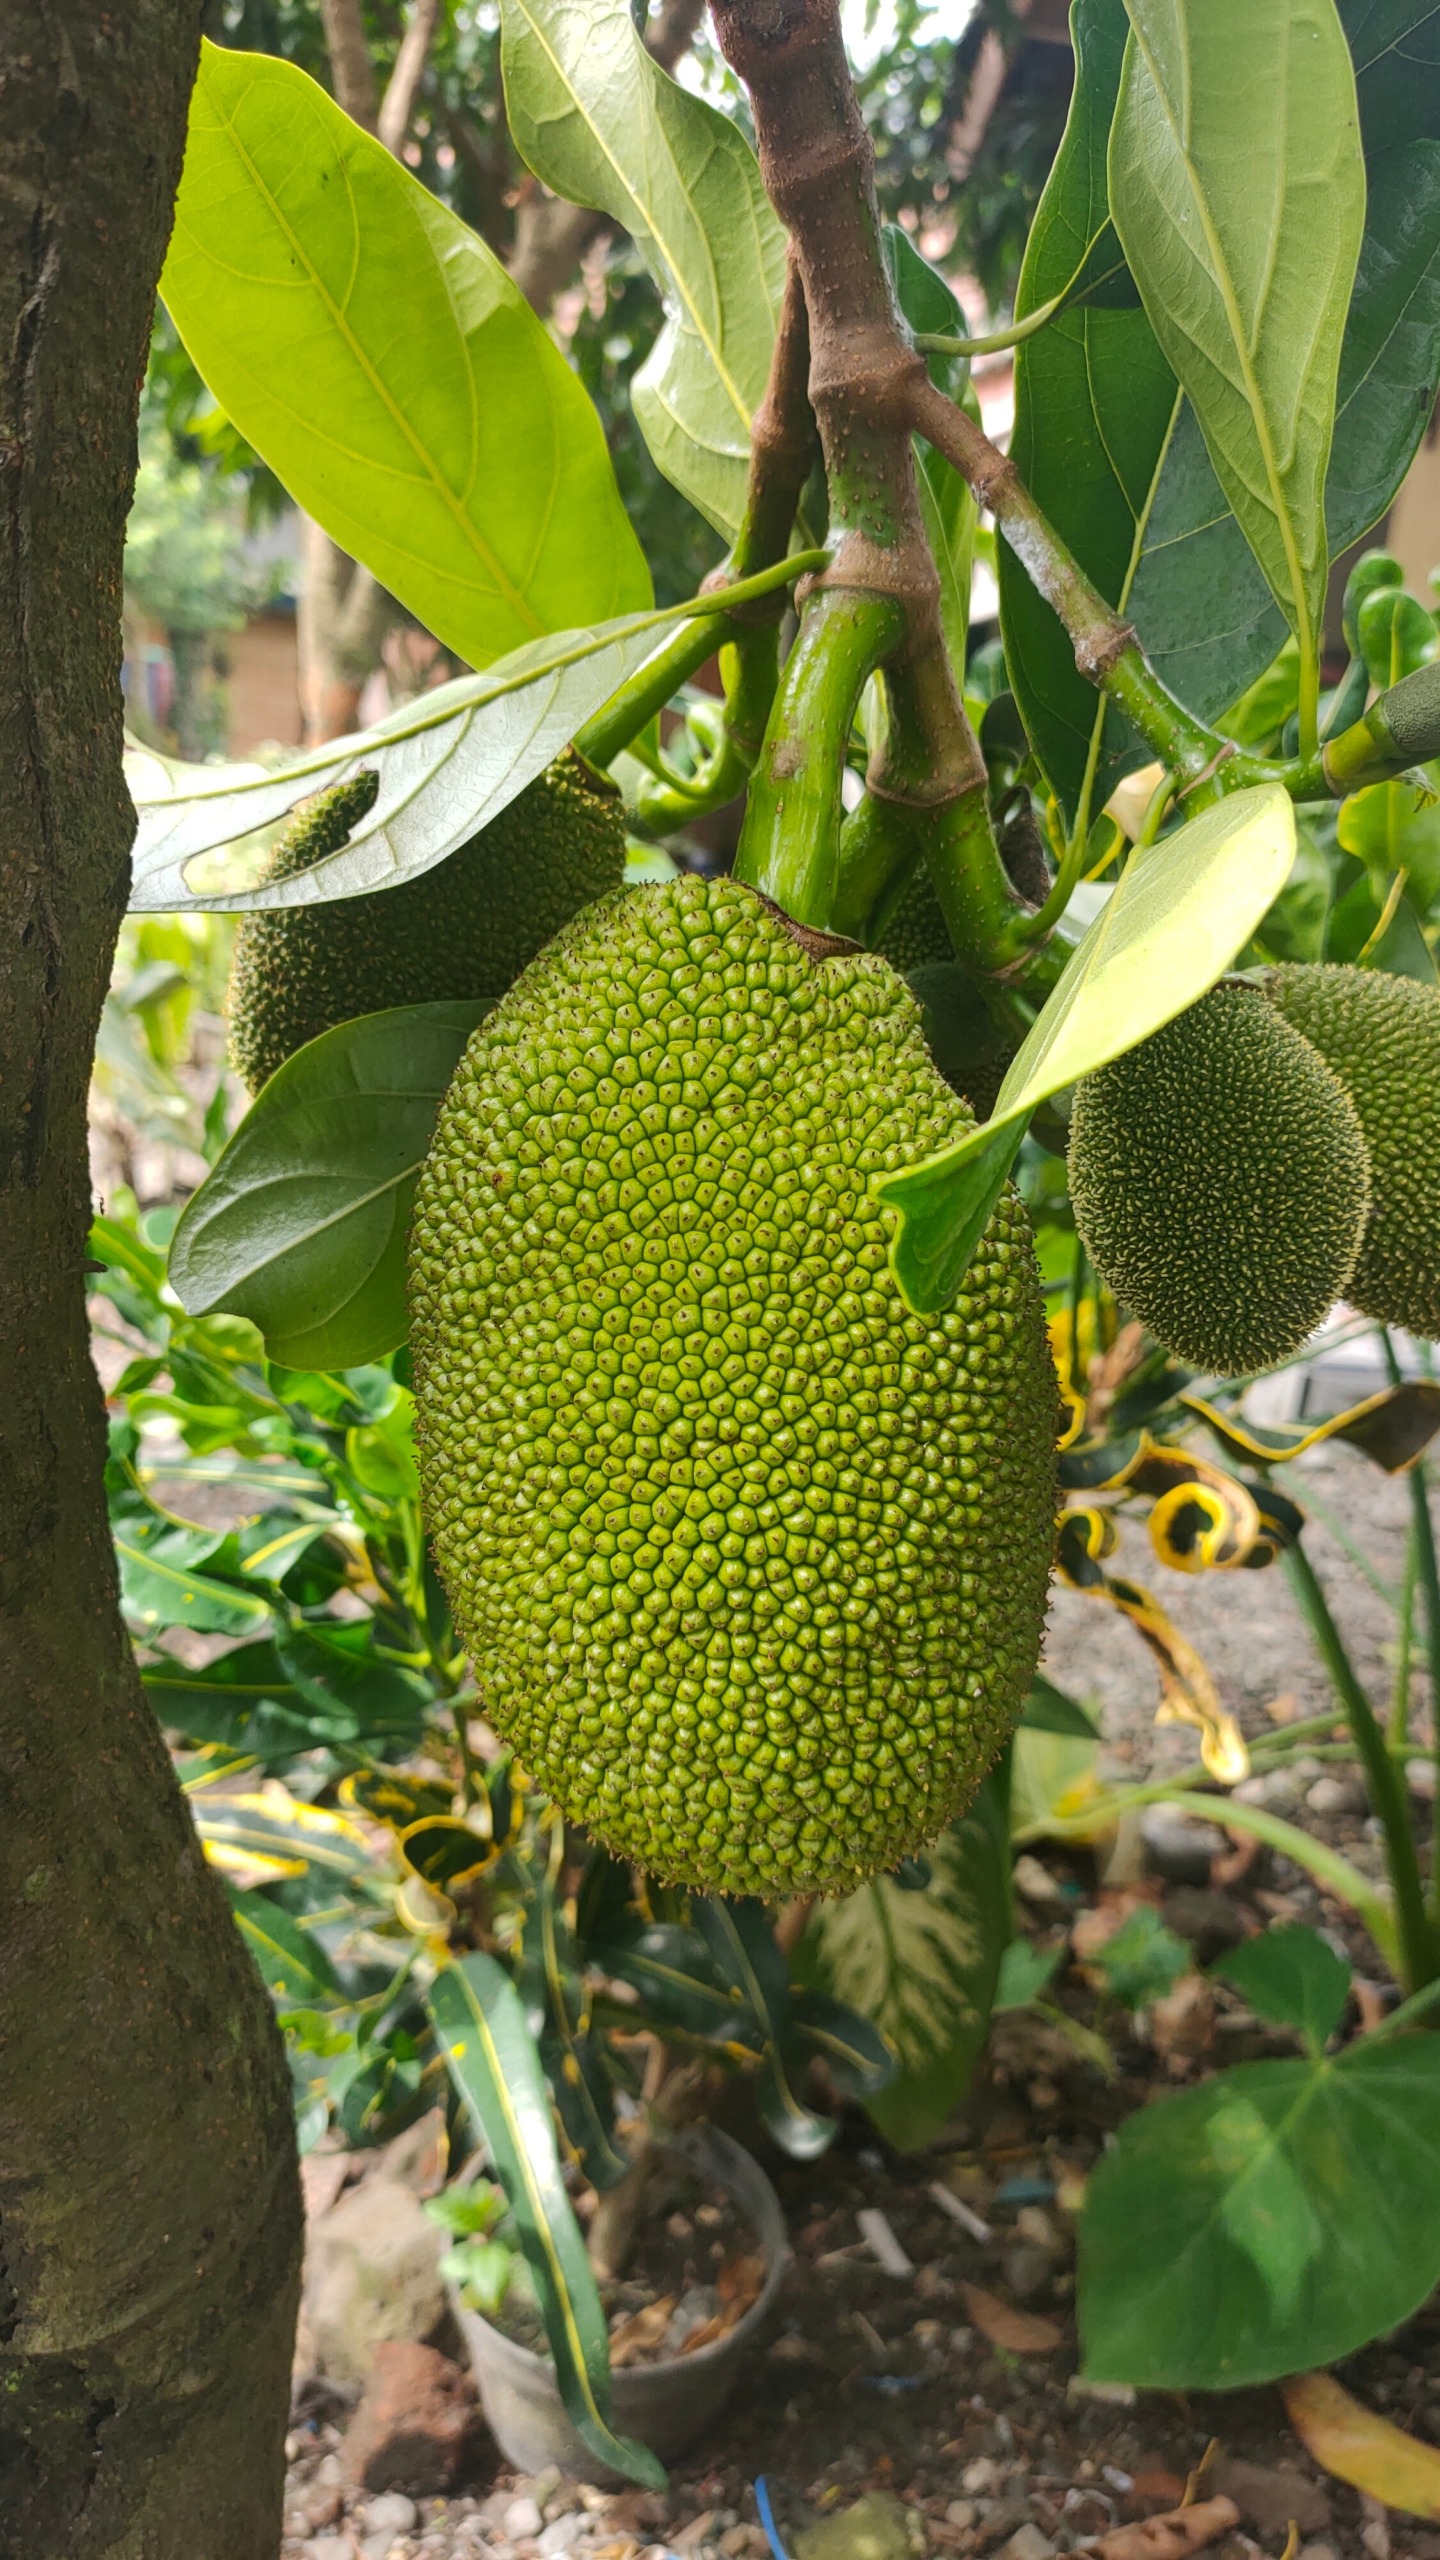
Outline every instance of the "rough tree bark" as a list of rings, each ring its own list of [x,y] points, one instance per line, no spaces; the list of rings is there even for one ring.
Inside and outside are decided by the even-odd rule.
[[[80,0],[0,0],[0,2264],[0,2554],[22,2560],[272,2560],[278,2542],[285,2416],[301,2225],[287,2076],[266,1998],[196,1842],[120,1626],[103,1488],[104,1417],[85,1331],[86,1086],[98,1019],[126,894],[132,819],[121,777],[121,549],[135,466],[136,409],[201,23],[202,0],[134,0],[107,10]]]

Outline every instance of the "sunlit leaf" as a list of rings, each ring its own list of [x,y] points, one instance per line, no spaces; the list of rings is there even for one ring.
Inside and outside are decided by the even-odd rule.
[[[304,509],[462,658],[479,667],[537,636],[646,606],[649,575],[620,501],[599,420],[576,376],[493,252],[294,63],[206,43],[193,95],[186,158],[161,293],[208,389]]]

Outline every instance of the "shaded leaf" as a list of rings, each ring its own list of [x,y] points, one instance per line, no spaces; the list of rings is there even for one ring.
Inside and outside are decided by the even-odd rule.
[[[161,293],[189,352],[215,399],[303,508],[461,657],[478,667],[545,633],[647,606],[650,577],[620,501],[600,422],[578,378],[491,250],[295,64],[205,43],[192,101],[187,151]]]
[[[231,1898],[235,1919],[275,2000],[287,2007],[322,2006],[340,1996],[340,1985],[328,1956],[314,1935],[301,1928],[289,1913],[261,1891],[238,1892]]]
[[[120,1573],[121,1606],[129,1625],[143,1637],[175,1626],[199,1632],[255,1637],[271,1627],[274,1615],[268,1600],[195,1570],[195,1564],[214,1554],[221,1541],[217,1534],[172,1528],[152,1515],[152,1519],[116,1522],[112,1531]]]
[[[503,66],[509,130],[529,167],[561,197],[608,211],[630,233],[662,296],[667,325],[630,386],[635,413],[659,469],[728,537],[740,525],[752,420],[765,388],[784,281],[785,234],[765,195],[754,153],[733,121],[672,80],[647,52],[625,0],[502,0]]]
[[[1440,2218],[1432,2211],[1440,2152],[1440,2036],[1403,2034],[1364,2038],[1335,2057],[1244,2063],[1128,2117],[1090,2175],[1080,2229],[1080,2315],[1086,2377],[1170,2389],[1218,2389],[1258,2383],[1342,2357],[1412,2314],[1440,2281]]]
[[[1351,1967],[1312,1929],[1300,1926],[1274,1927],[1221,1956],[1211,1969],[1213,1975],[1232,1985],[1261,2018],[1295,2028],[1313,2053],[1319,2054],[1340,2023],[1350,1991]]]
[[[740,1897],[702,1896],[692,1903],[692,1915],[720,1979],[738,1993],[761,2032],[761,2063],[756,2083],[757,2103],[768,2132],[791,2157],[803,2160],[815,2158],[827,2148],[837,2129],[832,2121],[804,2105],[794,2090],[786,2060],[791,2028],[789,1975],[761,1902]]]
[[[1353,70],[1332,0],[1279,0],[1259,18],[1239,0],[1212,0],[1195,12],[1177,0],[1126,0],[1131,24],[1110,146],[1110,208],[1160,347],[1193,404],[1226,497],[1307,659],[1317,664],[1328,562],[1324,504],[1341,344],[1364,229],[1365,183]]]
[[[223,1309],[248,1316],[261,1328],[270,1356],[291,1366],[353,1367],[377,1358],[405,1338],[404,1258],[411,1206],[441,1100],[472,1032],[490,1008],[482,1003],[403,1007],[338,1025],[298,1051],[272,1076],[183,1213],[170,1248],[170,1282],[191,1315]]]
[[[612,2430],[607,2328],[596,2284],[561,2174],[544,2074],[519,1996],[500,1964],[477,1952],[440,1969],[429,1996],[428,2010],[452,2077],[488,2150],[516,2222],[521,2247],[531,2269],[565,2408],[586,2446],[600,2461],[646,2487],[664,2487],[665,2471],[649,2450]]]
[[[985,2038],[1001,1957],[1010,1929],[1008,1885],[1009,1851],[992,1787],[986,1786],[974,1808],[927,1850],[931,1878],[923,1890],[909,1891],[882,1877],[848,1896],[816,1906],[796,1963],[804,1978],[870,2020],[896,2053],[898,2068],[888,2087],[866,2095],[867,2109],[880,2130],[899,2150],[917,2150],[933,2139],[964,2098]]]
[[[837,2089],[845,2096],[864,2100],[875,2096],[896,2078],[899,2057],[881,2030],[850,2006],[813,1987],[804,1987],[791,1994],[790,2011],[794,2043],[823,2062]]]

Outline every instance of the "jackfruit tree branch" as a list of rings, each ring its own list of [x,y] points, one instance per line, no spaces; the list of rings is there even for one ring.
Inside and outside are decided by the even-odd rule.
[[[837,0],[711,0],[721,50],[750,93],[764,184],[790,234],[810,324],[809,398],[818,424],[829,492],[834,557],[805,600],[805,630],[790,663],[752,784],[737,873],[818,926],[839,883],[839,856],[842,693],[856,694],[868,673],[885,668],[891,739],[870,777],[872,790],[923,813],[966,801],[980,821],[937,846],[938,859],[960,858],[969,876],[949,902],[968,918],[966,956],[984,970],[1008,966],[1022,941],[1027,912],[1012,894],[987,817],[984,764],[955,687],[940,627],[938,577],[924,533],[916,486],[908,408],[924,367],[898,317],[879,232],[871,152],[841,39]],[[815,727],[828,663],[834,668],[835,717]]]
[[[1115,702],[1181,784],[1200,781],[1227,752],[1227,741],[1194,718],[1166,689],[1142,652],[1134,628],[1103,598],[1030,495],[1012,461],[922,372],[912,387],[908,417],[915,431],[925,436],[966,479],[982,509],[988,509],[1036,589],[1054,609],[1072,644],[1078,672]]]

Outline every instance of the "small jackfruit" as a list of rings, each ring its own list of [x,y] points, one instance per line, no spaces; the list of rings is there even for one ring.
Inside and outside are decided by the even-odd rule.
[[[974,1124],[929,1064],[916,1005],[886,963],[795,930],[759,896],[732,881],[687,879],[604,902],[553,941],[473,1038],[443,1105],[416,1201],[409,1257],[422,1491],[435,1554],[491,1720],[569,1817],[661,1877],[737,1893],[842,1892],[931,1839],[970,1797],[1020,1711],[1039,1647],[1053,1535],[1056,1398],[1029,1225],[1013,1190],[999,1201],[955,1304],[940,1317],[912,1316],[898,1293],[871,1179],[948,1143]]]
[[[432,869],[390,891],[245,915],[236,934],[229,999],[230,1049],[235,1067],[252,1093],[298,1048],[341,1021],[398,1005],[499,995],[580,907],[619,888],[624,873],[625,835],[620,797],[569,749],[476,836]],[[342,844],[376,798],[377,776],[361,773],[316,798],[283,835],[266,877],[291,879]]]
[[[1344,1294],[1355,1307],[1381,1322],[1397,1325],[1425,1339],[1440,1338],[1440,988],[1378,970],[1321,964],[1281,966],[1271,974],[1266,991],[1286,1022],[1310,1041],[1348,1092],[1360,1122],[1371,1164],[1370,1204],[1361,1249]]]
[[[954,962],[954,948],[927,868],[923,861],[916,866],[872,947],[904,976],[922,966]]]
[[[1358,1253],[1368,1195],[1368,1161],[1359,1122],[1342,1085],[1320,1056],[1253,988],[1221,985],[1137,1047],[1077,1085],[1071,1125],[1070,1190],[1077,1226],[1091,1260],[1118,1300],[1180,1359],[1210,1371],[1238,1376],[1269,1365],[1298,1349],[1345,1288]]]

